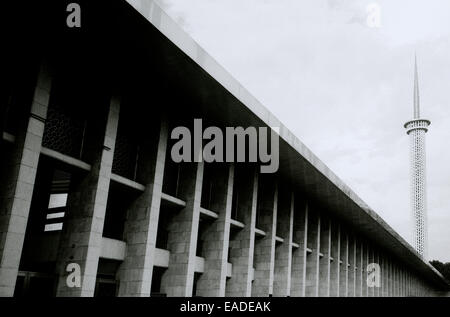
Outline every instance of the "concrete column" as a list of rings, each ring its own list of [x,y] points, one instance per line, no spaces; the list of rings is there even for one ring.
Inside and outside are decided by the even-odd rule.
[[[377,250],[374,250],[374,263],[378,263],[376,264],[380,265],[380,269],[381,271],[381,267],[379,258],[379,254]],[[375,287],[374,290],[375,294],[373,295],[376,297],[380,297],[381,281],[380,279],[380,283],[379,287]],[[381,272],[380,273],[381,275]],[[381,279],[381,276],[380,277]]]
[[[372,247],[370,246],[368,246],[368,263],[373,263],[375,262],[374,255],[374,251]],[[368,287],[368,296],[370,297],[374,297],[375,295],[375,288],[377,287],[372,286],[370,287]]]
[[[274,267],[275,265],[275,243],[277,218],[278,196],[278,188],[276,180],[266,174],[259,175],[260,186],[258,196],[258,210],[260,219],[258,225],[260,229],[266,234],[262,238],[255,237],[255,242],[254,261],[255,273],[252,288],[252,295],[257,297],[261,296],[265,297],[273,294]]]
[[[7,164],[2,167],[2,181],[0,185],[0,297],[13,296],[15,287],[29,213],[41,147],[51,87],[51,78],[44,63],[40,69],[34,91],[30,113],[30,117],[25,119],[19,131],[16,137],[11,156],[6,160]]]
[[[381,278],[381,295],[382,297],[386,297],[387,296],[386,289],[386,263],[384,254],[380,254],[380,258]]]
[[[391,259],[387,257],[385,258],[386,266],[386,292],[387,296],[391,297],[392,295],[392,282],[391,277],[392,279],[391,263]]]
[[[406,297],[407,295],[407,273],[404,269],[403,272],[403,287],[404,291],[403,292],[403,296]]]
[[[198,163],[188,163],[183,165],[180,188],[180,198],[186,202],[186,206],[179,212],[175,214],[168,228],[168,248],[170,252],[169,262],[170,264],[167,270],[163,275],[161,281],[161,291],[170,297],[177,296],[192,296],[194,278],[196,251],[198,235],[202,184],[204,162]]]
[[[406,291],[405,296],[409,297],[410,295],[410,275],[409,277],[410,273],[408,269],[406,272],[406,277],[405,275],[406,281]]]
[[[276,247],[274,283],[273,294],[275,296],[290,296],[291,292],[291,282],[292,260],[292,252],[294,212],[294,194],[287,191],[279,191],[279,197],[278,202],[279,206],[278,211],[277,236],[283,238],[283,242]]]
[[[306,270],[306,275],[305,296],[310,297],[317,297],[319,294],[319,264],[320,242],[320,224],[321,220],[319,214],[315,212],[311,212],[311,206],[308,204],[307,206],[309,210],[308,213],[308,233],[307,242],[308,248],[312,251],[307,255]]]
[[[340,285],[339,296],[342,297],[346,297],[348,294],[348,265],[349,261],[348,256],[349,251],[348,244],[348,235],[346,231],[341,228],[340,239],[341,240],[340,261]]]
[[[221,297],[225,296],[226,279],[227,273],[228,254],[230,230],[230,219],[232,204],[233,183],[234,171],[234,167],[231,165],[217,171],[218,173],[216,181],[215,196],[212,202],[211,207],[212,211],[218,213],[219,218],[212,223],[205,234],[203,250],[204,250],[205,262],[204,272],[199,279],[197,283],[197,294],[200,296],[217,296]]]
[[[339,297],[340,281],[340,267],[341,269],[340,260],[340,225],[337,223],[333,223],[331,233],[332,237],[331,242],[331,255],[333,260],[330,264],[330,296],[335,297]]]
[[[361,245],[362,251],[363,272],[362,291],[363,297],[368,297],[369,295],[369,290],[367,280],[368,276],[367,267],[369,262],[368,259],[368,246],[366,243],[362,243]]]
[[[93,296],[94,294],[98,263],[101,249],[102,234],[108,195],[119,115],[120,103],[118,97],[112,97],[111,100],[102,147],[96,158],[88,175],[74,180],[68,197],[66,211],[66,220],[61,237],[58,254],[57,269],[60,275],[57,290],[57,296]],[[68,287],[66,280],[68,273],[65,269],[69,263],[77,263],[81,269],[81,287]]]
[[[239,205],[238,207],[240,211],[244,216],[244,220],[245,227],[239,230],[230,242],[230,258],[233,268],[233,274],[227,284],[226,291],[226,296],[243,297],[247,297],[251,296],[253,273],[254,244],[255,238],[255,227],[258,183],[258,173],[253,169],[248,177],[242,176],[243,183],[238,189],[236,185],[236,172],[239,170],[235,168],[235,175],[234,179],[235,185],[235,191],[238,190],[240,195]]]
[[[412,294],[411,279],[411,273],[412,272],[408,271],[408,294],[406,294],[410,297]]]
[[[399,276],[400,278],[400,294],[403,298],[404,294],[404,283],[403,268],[400,268]]]
[[[398,296],[397,287],[397,280],[396,269],[396,265],[394,261],[392,267],[392,272],[393,288],[393,296]]]
[[[409,295],[408,279],[408,270],[405,270],[405,276],[404,274],[405,282],[405,297],[408,297]]]
[[[390,258],[388,263],[389,269],[388,270],[389,274],[389,296],[392,297],[394,296],[393,277],[393,266],[392,261]]]
[[[322,255],[319,261],[319,297],[330,297],[330,275],[331,253],[331,220],[321,219],[320,238],[320,250]]]
[[[398,263],[394,262],[393,269],[394,290],[394,296],[398,297],[398,282],[397,277],[398,279],[397,272],[397,264]]]
[[[410,297],[411,295],[411,285],[410,272],[408,269],[407,274],[407,296]]]
[[[351,297],[355,297],[356,283],[356,251],[355,240],[353,236],[352,235],[349,239],[348,263],[347,268],[348,266],[348,294],[347,296]]]
[[[382,254],[379,250],[378,253],[378,261],[380,268],[380,287],[378,289],[378,295],[379,297],[383,297],[384,296],[383,293],[383,261]]]
[[[389,296],[389,265],[388,258],[385,254],[384,261],[384,269],[385,273],[384,280],[385,280],[384,287],[384,292],[386,297]]]
[[[380,252],[378,252],[378,263],[380,266],[380,286],[378,290],[378,296],[382,297],[384,296],[383,291],[383,282],[384,284],[383,277],[384,272],[383,265],[383,260],[382,253]]]
[[[355,262],[357,267],[355,279],[356,286],[355,287],[355,296],[357,297],[361,297],[362,295],[362,290],[364,281],[363,270],[363,265],[362,248],[362,244],[359,240],[355,238],[356,258]]]
[[[410,296],[409,280],[409,272],[408,269],[405,273],[405,279],[406,287],[405,296],[408,297]]]
[[[408,272],[406,269],[404,272],[404,284],[405,290],[404,295],[405,297],[409,296],[408,281]]]
[[[298,244],[298,248],[293,248],[292,259],[292,268],[291,291],[291,296],[296,297],[305,297],[306,273],[306,269],[308,229],[308,209],[306,203],[296,197],[294,204],[294,212],[293,235],[293,242]]]
[[[148,149],[144,154],[144,158],[147,163],[145,170],[142,171],[142,177],[145,181],[145,190],[132,204],[129,208],[127,214],[127,218],[124,228],[124,239],[127,244],[127,251],[126,256],[118,271],[120,281],[119,296],[139,296],[146,297],[150,296],[156,238],[158,226],[162,187],[168,135],[168,125],[165,119],[162,119],[160,128],[159,137],[156,149]]]

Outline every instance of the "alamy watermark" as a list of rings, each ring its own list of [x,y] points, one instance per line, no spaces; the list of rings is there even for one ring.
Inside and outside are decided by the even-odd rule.
[[[379,4],[377,3],[371,3],[367,5],[366,9],[367,15],[366,22],[368,27],[373,28],[380,28],[381,26],[381,8]]]
[[[210,126],[203,130],[203,124],[201,119],[194,119],[194,129],[192,134],[189,128],[183,126],[175,127],[171,132],[171,139],[178,141],[171,147],[171,157],[174,162],[200,162],[204,161],[209,163],[214,162],[258,162],[262,163],[260,167],[261,173],[273,173],[277,172],[279,165],[279,128],[257,127],[226,127],[224,133],[220,127]]]
[[[381,285],[381,269],[379,264],[377,263],[369,263],[367,266],[367,276],[366,283],[367,281],[367,286],[371,288],[376,287],[380,287]]]
[[[66,268],[66,271],[69,272],[69,273],[66,279],[66,284],[69,288],[73,288],[75,287],[77,288],[81,287],[81,268],[79,264],[75,263],[69,263]]]
[[[66,25],[70,28],[80,28],[81,26],[81,8],[79,4],[77,3],[69,3],[66,8],[66,11],[69,12],[69,13],[66,19]]]

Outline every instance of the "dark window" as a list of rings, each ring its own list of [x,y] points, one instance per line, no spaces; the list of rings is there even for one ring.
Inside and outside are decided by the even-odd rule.
[[[156,267],[154,267],[153,270],[152,278],[151,291],[151,296],[154,297],[164,297],[167,295],[162,293],[161,292],[161,285],[162,277],[164,273],[166,270],[166,268]]]
[[[166,157],[164,170],[163,187],[162,191],[167,194],[172,196],[177,197],[179,188],[180,175],[181,165],[178,163],[176,163],[172,160],[169,149],[166,154]]]
[[[213,188],[213,183],[212,174],[213,176],[212,166],[209,164],[204,164],[203,178],[202,185],[201,206],[206,209],[211,209],[212,202]]]

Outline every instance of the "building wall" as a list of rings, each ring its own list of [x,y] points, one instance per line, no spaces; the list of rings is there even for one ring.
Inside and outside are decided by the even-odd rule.
[[[113,285],[109,295],[126,296],[303,296],[421,296],[436,294],[433,287],[410,268],[353,228],[341,221],[298,189],[290,187],[290,180],[276,175],[262,175],[254,165],[215,164],[207,163],[172,163],[170,155],[170,127],[176,124],[168,115],[158,115],[154,120],[158,124],[147,130],[145,141],[139,140],[139,155],[131,156],[135,166],[131,176],[118,167],[118,160],[123,160],[120,139],[124,132],[120,96],[110,94],[102,118],[90,138],[97,141],[89,161],[82,155],[76,157],[60,152],[58,146],[50,142],[43,143],[52,127],[52,119],[46,117],[52,93],[50,72],[43,63],[38,74],[29,113],[20,118],[27,123],[14,135],[5,132],[2,147],[9,154],[3,163],[2,182],[7,181],[11,185],[1,187],[2,213],[0,220],[0,296],[12,296],[20,283],[20,288],[40,274],[53,278],[54,284],[51,294],[58,296],[86,296],[103,295],[104,290]],[[52,271],[43,270],[37,263],[21,264],[21,258],[25,259],[23,242],[34,221],[30,215],[40,211],[32,209],[34,202],[40,198],[40,187],[33,196],[36,174],[44,168],[59,168],[73,173],[63,223],[57,245],[57,254],[47,261],[54,263]],[[125,216],[112,222],[123,226],[115,238],[105,233],[112,224],[107,220],[118,215],[114,201],[119,195],[125,202],[121,208]],[[368,263],[379,263],[381,268],[380,287],[367,285]],[[67,266],[70,262],[80,265],[81,287],[69,287]],[[48,249],[48,244],[36,248]],[[239,195],[235,202],[232,195]],[[41,230],[40,235],[50,234]]]

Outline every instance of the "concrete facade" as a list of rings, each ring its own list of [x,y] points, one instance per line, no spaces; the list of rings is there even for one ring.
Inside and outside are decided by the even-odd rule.
[[[0,296],[33,296],[36,282],[39,292],[51,296],[328,296],[334,297],[385,296],[427,296],[449,291],[449,284],[375,213],[363,202],[269,112],[171,20],[154,1],[116,1],[110,14],[122,15],[126,22],[122,37],[114,33],[119,50],[105,66],[88,54],[70,78],[61,75],[61,69],[70,66],[48,53],[35,75],[32,98],[23,103],[16,129],[3,128],[0,200]],[[219,126],[280,126],[280,168],[276,174],[260,174],[259,163],[205,162],[178,163],[171,158],[173,127],[189,125],[195,117]],[[380,288],[367,285],[369,263],[379,263],[381,283]],[[142,32],[141,40],[150,41],[133,46],[128,40],[134,32]],[[55,208],[53,200],[65,194],[65,202]],[[116,75],[106,72],[114,63],[120,63]],[[80,268],[79,272],[68,269],[72,263]],[[79,108],[74,98],[87,105]],[[103,81],[100,90],[96,75]],[[6,92],[14,98],[16,91]],[[7,121],[14,117],[6,112]]]

